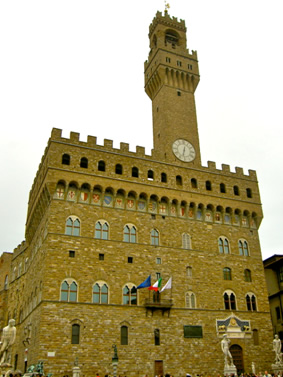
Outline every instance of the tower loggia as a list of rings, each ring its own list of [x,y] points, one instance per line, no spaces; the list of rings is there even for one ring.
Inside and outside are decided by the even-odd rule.
[[[186,30],[185,21],[170,17],[166,10],[164,16],[158,11],[149,29],[150,50],[148,59],[145,63],[145,90],[152,101],[153,131],[154,150],[157,156],[164,161],[198,167],[201,163],[199,139],[194,93],[199,82],[199,73],[197,55],[195,51],[189,52],[187,48],[186,37]]]

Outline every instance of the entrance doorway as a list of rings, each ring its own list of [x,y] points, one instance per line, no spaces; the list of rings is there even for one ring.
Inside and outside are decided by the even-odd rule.
[[[163,361],[161,360],[155,360],[154,376],[163,376]]]
[[[242,348],[239,345],[235,344],[230,347],[230,351],[233,358],[233,362],[237,369],[237,373],[244,373],[243,354]]]

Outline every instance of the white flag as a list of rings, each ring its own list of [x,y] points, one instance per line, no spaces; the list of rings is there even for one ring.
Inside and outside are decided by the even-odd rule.
[[[160,293],[166,289],[171,289],[172,287],[172,277],[170,277],[166,284],[164,286],[161,290]]]

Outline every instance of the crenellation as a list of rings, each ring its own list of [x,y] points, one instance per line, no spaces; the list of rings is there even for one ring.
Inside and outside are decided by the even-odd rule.
[[[230,165],[224,164],[220,165],[222,166],[222,171],[225,172],[230,173]]]
[[[239,167],[235,167],[236,174],[240,175],[244,175],[244,173],[243,168]]]
[[[121,152],[129,152],[129,144],[127,143],[121,142],[120,144],[120,148]]]
[[[97,137],[88,135],[87,138],[87,145],[90,147],[95,147],[97,144]]]
[[[27,247],[28,246],[26,241],[24,239],[15,249],[14,247],[13,254],[13,258],[17,257],[20,254],[24,251]]]
[[[257,180],[257,175],[255,170],[249,169],[248,172],[250,177],[256,180]]]
[[[216,169],[216,163],[211,161],[208,161],[208,168],[214,170]]]
[[[51,134],[51,139],[61,139],[62,137],[62,129],[54,128],[53,127]]]
[[[103,146],[108,149],[113,149],[113,140],[108,139],[104,139],[104,143]]]
[[[71,131],[70,134],[70,141],[75,143],[79,142],[80,133],[75,132]]]
[[[143,157],[144,159],[145,155],[145,147],[137,146],[136,147],[136,153],[138,157]]]

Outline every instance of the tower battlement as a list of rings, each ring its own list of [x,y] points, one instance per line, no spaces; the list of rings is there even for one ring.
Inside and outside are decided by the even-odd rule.
[[[163,17],[162,12],[158,11],[157,11],[156,15],[153,20],[149,27],[149,38],[150,38],[158,24],[162,24],[168,27],[170,27],[181,30],[181,31],[186,32],[186,30],[185,21],[181,19],[178,21],[177,17],[172,17],[172,19],[166,10]]]
[[[108,139],[104,139],[103,145],[97,144],[97,137],[88,135],[86,142],[80,140],[80,133],[74,132],[70,132],[70,138],[62,137],[62,129],[54,128],[52,130],[50,141],[67,143],[86,148],[95,149],[108,152],[117,153],[129,156],[151,160],[156,160],[155,151],[151,149],[151,154],[147,155],[145,152],[145,147],[140,146],[136,146],[136,151],[134,152],[129,150],[129,144],[124,142],[120,142],[120,148],[113,148],[113,140]],[[239,167],[235,167],[235,172],[231,171],[230,165],[222,164],[220,170],[216,166],[216,162],[208,161],[207,166],[202,166],[201,169],[195,169],[198,170],[204,170],[209,172],[222,173],[226,175],[230,175],[234,177],[242,177],[246,179],[249,177],[252,181],[257,180],[256,171],[252,170],[248,170],[248,175],[245,175],[243,168]]]

